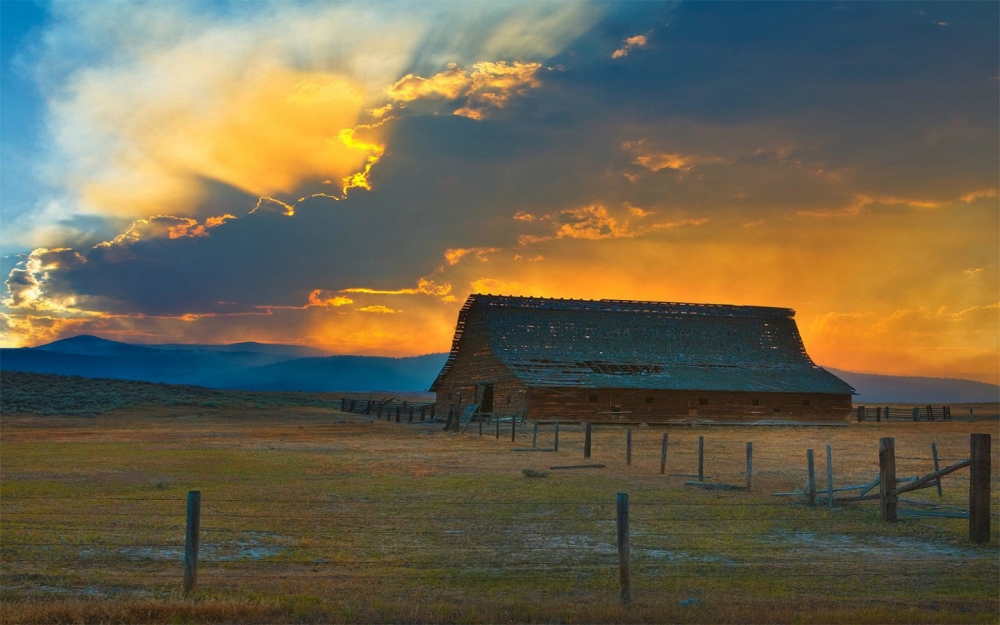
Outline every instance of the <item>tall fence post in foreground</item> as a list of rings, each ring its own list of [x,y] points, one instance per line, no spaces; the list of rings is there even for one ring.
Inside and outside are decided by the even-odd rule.
[[[664,433],[663,436],[661,449],[660,468],[660,475],[665,474],[666,461],[667,457],[668,439],[668,433]]]
[[[197,565],[199,545],[200,523],[200,491],[189,491],[187,501],[186,529],[183,577],[183,592],[185,596],[193,592],[196,586],[197,576]]]
[[[931,443],[931,448],[934,466],[934,471],[936,472],[940,470],[938,453],[936,443]],[[942,486],[940,477],[936,481],[936,486],[939,497],[943,496]]]
[[[833,476],[832,453],[831,445],[826,445],[826,460],[827,482],[827,501],[829,509],[834,507],[834,494]]]
[[[631,591],[630,558],[629,506],[628,493],[617,493],[617,544],[619,560],[619,587],[620,601],[622,605],[628,605],[632,602]]]
[[[516,442],[516,417],[512,415],[511,420],[511,442]]]
[[[879,444],[880,485],[880,501],[882,520],[888,522],[897,522],[897,497],[890,494],[896,487],[896,475],[895,458],[894,437],[882,437]]]
[[[591,458],[592,442],[592,426],[590,422],[585,423],[584,458]]]
[[[753,460],[753,446],[752,442],[746,442],[746,490],[750,492],[752,484]]]
[[[806,495],[808,505],[815,506],[815,499],[816,489],[814,463],[814,453],[812,449],[808,449],[806,453],[807,457],[807,470],[808,474],[807,491]]]
[[[990,536],[990,508],[991,434],[970,434],[970,461],[969,536],[970,540],[980,544],[989,542]]]
[[[631,466],[632,462],[632,430],[630,427],[627,431],[626,450],[626,454],[627,466]]]
[[[554,440],[553,451],[558,452],[559,446],[559,422],[557,421],[554,425]]]
[[[700,435],[698,443],[698,481],[704,481],[704,437]]]

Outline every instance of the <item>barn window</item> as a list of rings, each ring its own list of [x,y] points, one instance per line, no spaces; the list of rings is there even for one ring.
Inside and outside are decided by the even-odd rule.
[[[772,412],[779,413],[781,412],[781,408],[779,407],[774,407]]]
[[[596,395],[589,395],[589,402],[592,403],[596,403],[598,400],[598,396]]]
[[[506,396],[506,404],[509,405],[511,404],[511,396],[507,395],[509,396]]]
[[[448,393],[447,396],[448,400],[451,400],[452,398],[452,393]]]
[[[810,399],[804,399],[803,402],[803,406],[810,406]]]
[[[706,398],[699,398],[699,405],[708,405],[708,399]]]
[[[645,403],[653,403],[654,401],[654,397],[650,396],[646,396],[645,399]]]
[[[752,399],[752,405],[755,406],[759,406],[760,404],[760,399],[756,398]]]
[[[612,408],[611,412],[616,413],[618,413],[622,411],[621,406],[619,406],[615,405],[617,406],[612,406]]]

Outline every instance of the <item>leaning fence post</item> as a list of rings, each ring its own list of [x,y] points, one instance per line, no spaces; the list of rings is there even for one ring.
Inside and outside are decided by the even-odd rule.
[[[660,473],[665,474],[666,461],[667,457],[668,439],[668,433],[664,433],[662,441],[661,453],[660,466]]]
[[[592,425],[589,421],[585,425],[584,457],[585,458],[591,458],[592,442]]]
[[[890,492],[896,488],[896,473],[895,460],[894,437],[884,437],[880,439],[879,450],[880,480],[880,504],[883,522],[897,522],[897,497]]]
[[[752,442],[746,442],[746,490],[750,492],[752,484],[753,460],[753,446]]]
[[[704,481],[704,437],[700,435],[698,443],[698,481]]]
[[[931,442],[931,448],[934,466],[934,471],[936,472],[940,470],[938,453],[936,443]],[[941,481],[940,476],[936,481],[936,486],[939,497],[943,496]]]
[[[558,452],[559,444],[559,423],[557,420],[554,425],[554,440],[553,451]]]
[[[830,445],[826,445],[826,454],[827,486],[827,491],[828,507],[833,509],[834,501],[833,471],[832,458],[832,450]]]
[[[969,508],[969,537],[972,542],[981,543],[989,543],[990,535],[990,509],[991,435],[984,433],[970,434],[970,485]]]
[[[188,595],[195,590],[197,578],[197,565],[199,545],[200,523],[200,491],[189,491],[187,499],[186,533],[185,540],[183,579],[183,595]]]
[[[808,505],[815,506],[815,498],[816,490],[814,464],[814,454],[812,449],[808,449],[806,453],[807,457],[807,471],[808,475],[807,490],[806,496]]]
[[[617,544],[619,560],[619,587],[620,601],[623,606],[631,603],[630,549],[629,516],[629,502],[627,493],[617,493]]]

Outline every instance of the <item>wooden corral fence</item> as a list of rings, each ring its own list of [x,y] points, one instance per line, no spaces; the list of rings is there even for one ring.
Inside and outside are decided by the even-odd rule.
[[[855,413],[857,422],[872,421],[880,422],[885,421],[909,421],[913,422],[924,421],[947,421],[952,419],[951,407],[946,405],[938,407],[927,405],[923,407],[904,408],[894,407],[886,405],[873,407],[865,406],[856,406]]]
[[[881,437],[879,448],[879,475],[868,483],[834,488],[831,449],[827,445],[827,489],[825,493],[817,491],[812,450],[807,450],[807,484],[804,491],[773,494],[779,496],[804,495],[809,506],[824,503],[831,507],[836,503],[849,503],[873,500],[880,501],[882,519],[887,522],[896,522],[899,515],[962,518],[969,518],[969,540],[978,543],[987,543],[990,535],[991,434],[970,434],[970,457],[940,469],[936,446],[932,446],[935,470],[923,476],[896,476],[895,440],[891,437]],[[936,488],[940,496],[942,491],[941,478],[966,467],[970,467],[969,508],[965,509],[951,507],[947,509],[898,511],[898,503],[928,506],[927,502],[905,499],[899,495],[925,488]],[[858,491],[842,497],[834,493]]]
[[[340,411],[371,416],[380,419],[384,418],[388,421],[412,423],[436,419],[435,404],[431,402],[411,402],[393,397],[387,397],[380,399],[359,399],[342,397]]]

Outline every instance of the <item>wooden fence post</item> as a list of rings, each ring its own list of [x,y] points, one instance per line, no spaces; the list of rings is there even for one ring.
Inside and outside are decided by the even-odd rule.
[[[698,481],[704,481],[704,437],[700,435],[698,443]]]
[[[622,605],[628,605],[632,602],[631,589],[630,562],[629,502],[627,493],[617,493],[617,544],[619,560],[619,589],[620,601]]]
[[[886,421],[890,421],[890,407],[885,405],[884,410],[884,416]]]
[[[189,491],[187,499],[186,533],[185,542],[183,578],[183,592],[186,597],[195,590],[197,579],[197,565],[200,535],[200,491]]]
[[[816,490],[814,464],[814,454],[812,449],[808,449],[806,453],[807,457],[807,473],[808,475],[807,490],[806,496],[808,505],[815,506],[815,498]]]
[[[516,417],[512,416],[511,419],[511,442],[516,442]]]
[[[894,437],[884,437],[880,439],[879,450],[880,480],[880,505],[883,522],[897,522],[897,497],[889,494],[896,488],[896,473],[895,460]]]
[[[554,451],[558,453],[559,443],[559,423],[557,420],[554,425]]]
[[[395,411],[395,421],[396,423],[400,423],[401,419],[401,407],[397,404]]]
[[[412,423],[414,420],[414,407],[410,404],[409,409],[408,423]]]
[[[864,415],[864,407],[860,406],[858,406],[857,411],[857,422],[861,422],[865,420]]]
[[[881,422],[882,418],[882,407],[876,407],[876,422]]]
[[[533,448],[537,446],[538,423],[536,420],[533,425],[532,442],[532,446]]]
[[[626,454],[627,466],[631,466],[632,462],[632,428],[627,429],[626,446]]]
[[[661,452],[660,467],[660,471],[661,475],[665,473],[665,469],[667,456],[668,440],[668,433],[664,433],[662,441]]]
[[[346,398],[341,397],[341,407],[340,409],[342,413],[346,411]]]
[[[973,542],[982,544],[990,541],[990,509],[991,435],[986,433],[970,434],[970,485],[969,508],[969,539]]]
[[[349,410],[352,414],[353,413],[355,412],[356,400],[354,399],[350,399],[349,404]]]
[[[934,466],[934,471],[936,472],[940,470],[938,453],[936,443],[932,443],[931,448]],[[940,477],[936,481],[936,486],[939,497],[943,496],[942,486]]]
[[[912,420],[915,422],[919,421],[919,409],[915,406],[912,410]]]
[[[592,425],[589,421],[585,425],[584,457],[585,458],[590,458],[592,449]]]
[[[430,410],[430,418],[433,420],[435,418],[436,408],[436,403],[431,405]]]
[[[501,419],[498,418],[494,419],[495,423],[496,440],[499,440],[500,434],[500,420]]]
[[[746,490],[750,492],[752,484],[753,460],[753,446],[752,442],[746,442]]]
[[[834,499],[833,491],[834,493],[833,476],[832,453],[831,445],[826,445],[826,460],[827,482],[827,491],[828,507],[833,509]]]
[[[452,428],[452,423],[454,411],[454,407],[449,407],[448,415],[444,429],[444,431],[450,431]]]

